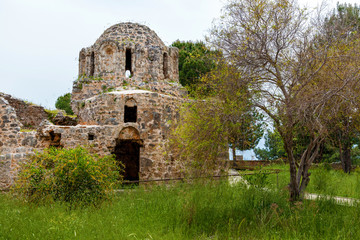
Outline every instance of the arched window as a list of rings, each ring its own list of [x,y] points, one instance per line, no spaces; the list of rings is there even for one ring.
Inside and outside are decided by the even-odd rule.
[[[163,70],[164,78],[169,78],[168,67],[168,54],[165,52],[163,55]]]
[[[84,53],[80,53],[79,60],[79,76],[84,75],[85,73],[85,71],[86,57]]]
[[[101,47],[99,50],[99,72],[102,73],[108,73],[115,72],[117,67],[116,57],[118,50],[116,44],[112,42],[105,42]]]
[[[91,53],[90,62],[90,76],[94,76],[95,64],[95,56],[94,52]]]
[[[128,99],[125,104],[124,111],[124,122],[136,122],[137,120],[137,108],[136,101],[133,99]]]
[[[132,56],[131,49],[127,48],[129,49],[126,49],[126,53],[125,56],[126,54],[125,58],[126,56],[125,67],[125,71],[129,70],[131,75],[132,73]]]

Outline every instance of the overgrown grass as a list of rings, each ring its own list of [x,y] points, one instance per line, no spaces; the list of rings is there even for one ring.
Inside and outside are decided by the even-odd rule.
[[[45,113],[46,112],[48,116],[48,120],[50,121],[54,121],[53,120],[57,114],[58,114],[60,110],[57,109],[53,110],[49,109],[45,109]],[[75,115],[69,115],[65,113],[65,117],[66,116],[73,118],[78,117]]]
[[[321,164],[318,166],[314,166],[308,171],[311,173],[310,180],[309,184],[306,189],[306,192],[334,196],[347,197],[360,199],[360,168],[358,167],[348,175],[341,170],[334,170],[329,166],[325,164]],[[279,188],[285,189],[290,181],[289,172],[289,166],[284,164],[278,164],[274,165],[267,166],[257,170],[258,171],[272,169],[278,169],[282,171],[278,175],[278,184]],[[276,188],[277,182],[277,178],[276,174],[268,175],[269,187],[273,189]]]
[[[337,205],[331,201],[305,201],[301,203],[291,204],[288,200],[287,191],[265,191],[260,188],[247,188],[241,185],[231,186],[224,181],[203,183],[140,187],[119,192],[113,201],[99,209],[92,207],[70,210],[66,206],[56,203],[52,205],[35,206],[26,204],[13,199],[6,195],[0,195],[0,239],[356,239],[359,235],[360,207],[347,207]]]

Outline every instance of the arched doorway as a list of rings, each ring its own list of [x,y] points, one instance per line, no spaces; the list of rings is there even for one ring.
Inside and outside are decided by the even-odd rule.
[[[113,153],[116,157],[116,160],[123,163],[125,167],[124,176],[124,180],[135,181],[139,181],[140,161],[140,148],[142,145],[142,141],[140,138],[139,132],[133,127],[126,127],[120,131],[120,133],[116,141],[116,145]]]

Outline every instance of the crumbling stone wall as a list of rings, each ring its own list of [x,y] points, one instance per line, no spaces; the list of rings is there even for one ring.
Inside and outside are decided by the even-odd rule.
[[[0,93],[0,97],[2,97],[7,100],[7,101],[11,107],[13,107],[16,112],[17,117],[24,127],[36,128],[45,118],[46,120],[48,116],[43,107],[29,103],[26,102],[20,99],[15,98],[10,95],[2,93]]]
[[[0,189],[5,189],[12,185],[14,178],[17,174],[19,163],[26,160],[29,156],[33,154],[33,150],[38,146],[38,142],[36,136],[36,131],[25,132],[21,132],[22,123],[18,120],[17,115],[15,110],[4,97],[0,97]]]

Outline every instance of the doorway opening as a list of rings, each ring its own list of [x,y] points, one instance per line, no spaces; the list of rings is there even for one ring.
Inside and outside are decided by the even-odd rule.
[[[141,146],[138,141],[134,140],[129,140],[117,139],[115,149],[113,153],[116,157],[116,159],[120,164],[120,162],[124,165],[125,169],[124,173],[124,180],[134,181],[138,181],[139,179],[140,157],[140,146]]]

